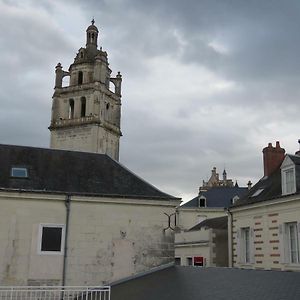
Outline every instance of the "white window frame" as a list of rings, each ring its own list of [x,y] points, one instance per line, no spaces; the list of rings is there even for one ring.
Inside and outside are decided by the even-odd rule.
[[[237,200],[238,201],[240,199],[239,196],[235,195],[231,200],[231,204],[235,204]]]
[[[63,255],[64,253],[65,232],[65,225],[63,224],[52,224],[54,223],[48,224],[44,223],[39,225],[38,240],[38,248],[37,250],[38,254],[43,255]],[[43,251],[41,250],[42,244],[42,240],[43,228],[45,227],[56,228],[60,228],[62,229],[61,244],[61,250],[59,251]]]
[[[26,167],[12,167],[11,170],[11,177],[16,178],[28,178],[28,171]],[[19,169],[19,171],[21,170],[25,172],[25,176],[17,176],[13,174],[14,171],[18,171]]]
[[[292,265],[299,265],[300,263],[300,224],[296,221],[292,222],[287,222],[283,224],[284,228],[283,232],[284,236],[281,240],[282,244],[282,249],[281,253],[282,257],[282,263],[284,263]],[[294,226],[294,236],[296,243],[296,254],[297,252],[296,261],[292,263],[291,242],[291,235],[290,237],[291,232],[290,228]]]
[[[253,228],[249,226],[244,226],[246,227],[239,228],[237,231],[237,244],[236,248],[237,254],[237,262],[240,264],[245,265],[249,265],[254,263],[254,234]],[[245,238],[245,234],[246,230],[248,233],[248,244],[246,242]],[[247,246],[248,245],[248,249],[246,248]]]
[[[241,246],[242,262],[246,264],[248,264],[251,262],[250,249],[250,227],[243,227],[245,228],[241,228]]]
[[[198,199],[199,203],[198,201],[198,207],[201,208],[207,207],[207,201],[205,196],[201,195]],[[204,200],[204,206],[200,206],[201,200]]]
[[[291,166],[289,166],[282,168],[281,173],[282,192],[282,195],[286,195],[293,194],[296,192],[296,173],[295,166],[293,165]],[[287,176],[289,172],[293,172],[293,180],[292,185],[293,183],[292,189],[290,190],[287,189],[288,186],[286,185],[288,184],[287,180]]]

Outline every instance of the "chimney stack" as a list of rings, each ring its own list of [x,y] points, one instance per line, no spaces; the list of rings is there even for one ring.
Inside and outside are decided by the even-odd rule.
[[[268,176],[272,174],[281,164],[284,159],[285,153],[285,149],[281,148],[280,145],[279,141],[276,141],[276,146],[274,147],[273,148],[272,143],[269,143],[268,146],[263,149],[263,154],[264,172],[264,176]]]

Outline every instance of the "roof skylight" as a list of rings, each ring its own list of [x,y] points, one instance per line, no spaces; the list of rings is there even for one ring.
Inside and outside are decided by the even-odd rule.
[[[28,178],[28,173],[27,168],[23,167],[12,167],[11,170],[11,177],[22,178]]]
[[[264,189],[265,188],[260,188],[262,189],[259,189],[252,195],[249,197],[255,197],[261,194]]]

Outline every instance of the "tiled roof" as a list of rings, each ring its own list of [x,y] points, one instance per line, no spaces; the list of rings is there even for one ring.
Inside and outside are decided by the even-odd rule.
[[[246,205],[265,201],[273,199],[285,197],[286,196],[282,196],[281,177],[281,171],[280,167],[274,171],[271,175],[261,178],[251,189],[248,194],[237,201],[233,206],[234,207]],[[300,193],[300,157],[298,156],[286,154],[295,164],[296,174],[296,193]]]
[[[203,192],[199,195],[203,195],[206,199],[206,207],[212,207],[210,208],[217,207],[223,207],[228,208],[231,204],[232,199],[236,196],[240,197],[240,198],[246,194],[248,190],[246,187],[239,187],[233,186],[235,187],[214,187],[208,190],[208,191]],[[198,200],[199,196],[196,196],[196,197],[181,206],[181,207],[186,208],[194,208],[199,207],[198,204]]]
[[[286,299],[291,300],[296,300],[300,299],[300,272],[286,272],[254,270],[247,270],[228,268],[207,268],[187,266],[187,267],[178,266],[165,269],[112,286],[111,300],[121,300],[125,299],[136,300],[193,300],[197,299],[214,300],[228,299],[233,300],[263,300],[267,299],[278,300]]]
[[[178,200],[174,197],[162,192],[133,173],[116,161],[112,160],[108,155],[73,151],[57,150],[31,147],[7,145],[0,145],[0,188],[5,189],[13,189],[29,191],[56,192],[93,195],[144,198]],[[26,167],[28,170],[28,178],[15,178],[11,177],[11,167]]]

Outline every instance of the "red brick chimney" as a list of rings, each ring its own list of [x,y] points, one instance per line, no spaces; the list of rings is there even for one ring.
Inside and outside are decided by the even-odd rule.
[[[264,176],[268,176],[274,172],[281,164],[284,159],[285,153],[285,149],[281,148],[280,145],[279,141],[276,141],[276,147],[272,147],[272,143],[267,144],[269,145],[262,150],[263,154],[264,172]]]

